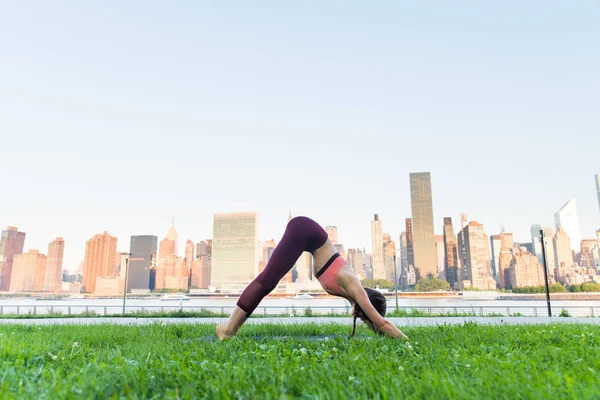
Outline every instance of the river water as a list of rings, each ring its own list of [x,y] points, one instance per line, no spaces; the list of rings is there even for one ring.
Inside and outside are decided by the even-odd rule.
[[[399,308],[409,311],[413,309],[434,313],[472,312],[481,315],[498,314],[509,315],[520,314],[524,316],[546,315],[546,302],[542,300],[486,300],[449,297],[440,297],[436,298],[399,298],[398,304]],[[29,313],[46,314],[50,312],[66,314],[78,314],[87,311],[105,315],[122,313],[123,299],[75,299],[53,300],[37,300],[30,298],[8,298],[0,300],[0,313],[5,314],[25,314]],[[126,299],[127,312],[136,311],[158,311],[176,310],[180,308],[184,310],[197,310],[204,309],[221,313],[229,313],[236,303],[238,298],[193,298],[183,301],[174,300],[165,301],[158,298],[144,299]],[[295,313],[302,316],[308,306],[315,313],[345,313],[350,304],[342,298],[318,298],[306,300],[299,300],[284,298],[265,298],[254,313],[267,314]],[[572,316],[593,316],[600,317],[600,300],[558,300],[551,302],[554,315],[558,315],[563,308]],[[388,299],[388,310],[394,309],[396,305],[394,297]]]

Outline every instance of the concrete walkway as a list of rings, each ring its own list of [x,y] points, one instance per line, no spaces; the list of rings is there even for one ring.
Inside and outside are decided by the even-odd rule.
[[[566,324],[587,324],[600,325],[600,317],[596,318],[526,317],[430,317],[424,318],[412,317],[404,318],[388,318],[391,322],[398,326],[416,326],[459,325],[470,322],[482,325],[526,325],[555,323]],[[89,325],[106,324],[129,325],[168,324],[218,324],[226,320],[225,318],[133,318],[104,317],[100,318],[56,318],[34,319],[8,319],[0,318],[0,325],[16,324],[23,325]],[[350,317],[280,317],[276,318],[250,318],[246,323],[253,324],[338,324],[351,325],[353,321]]]

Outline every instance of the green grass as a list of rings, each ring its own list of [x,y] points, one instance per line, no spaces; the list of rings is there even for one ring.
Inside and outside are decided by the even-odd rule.
[[[60,325],[40,326],[0,325],[0,398],[18,399],[103,398],[212,398],[269,399],[294,398],[319,399],[370,398],[493,399],[539,398],[597,399],[600,392],[600,328],[589,325],[481,326],[475,325],[404,328],[411,339],[410,343],[375,336],[362,326],[357,331],[358,337],[347,339],[350,327],[337,325],[248,325],[243,327],[238,337],[224,343],[214,342],[214,325],[155,324],[140,326],[70,326]]]

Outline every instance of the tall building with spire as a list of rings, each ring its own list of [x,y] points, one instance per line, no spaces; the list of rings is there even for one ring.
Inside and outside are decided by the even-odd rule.
[[[45,276],[43,288],[44,292],[56,293],[61,292],[62,271],[64,250],[64,241],[62,237],[58,237],[48,245],[48,253],[46,263]]]
[[[96,286],[96,279],[108,277],[116,272],[116,256],[117,238],[112,236],[106,231],[102,234],[97,234],[86,242],[85,261],[83,279],[83,284],[85,292],[95,292]]]
[[[174,214],[172,217],[171,225],[167,233],[166,238],[174,242],[175,250],[175,251],[174,255],[178,255],[178,236],[177,232],[175,228],[175,223]]]
[[[445,259],[444,264],[445,277],[452,287],[459,280],[458,271],[458,260],[457,243],[453,228],[452,219],[449,217],[445,217],[444,220],[444,230],[443,228],[444,237]]]
[[[383,238],[382,223],[380,219],[378,214],[374,214],[374,219],[371,223],[371,230],[373,266],[373,279],[377,280],[382,279],[386,279],[385,269],[384,248]]]
[[[413,241],[415,268],[418,272],[420,279],[437,276],[437,254],[435,245],[432,198],[431,178],[429,172],[421,173],[410,173],[411,208],[412,212]]]
[[[23,252],[25,237],[25,232],[19,232],[17,227],[8,226],[6,230],[2,231],[0,242],[0,291],[9,291],[13,265],[14,256]]]
[[[581,236],[580,231],[580,227],[578,217],[577,204],[575,199],[573,198],[564,205],[555,215],[555,220],[557,232],[560,227],[564,229],[570,240],[571,250],[575,251],[576,253],[580,251]]]

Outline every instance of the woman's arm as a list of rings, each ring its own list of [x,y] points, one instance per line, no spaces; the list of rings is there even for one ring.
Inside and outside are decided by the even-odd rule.
[[[355,274],[344,274],[341,278],[339,283],[351,298],[358,304],[369,320],[370,321],[365,321],[370,328],[380,334],[390,336],[394,338],[409,338],[390,322],[383,318],[372,305],[365,290],[363,288]]]

